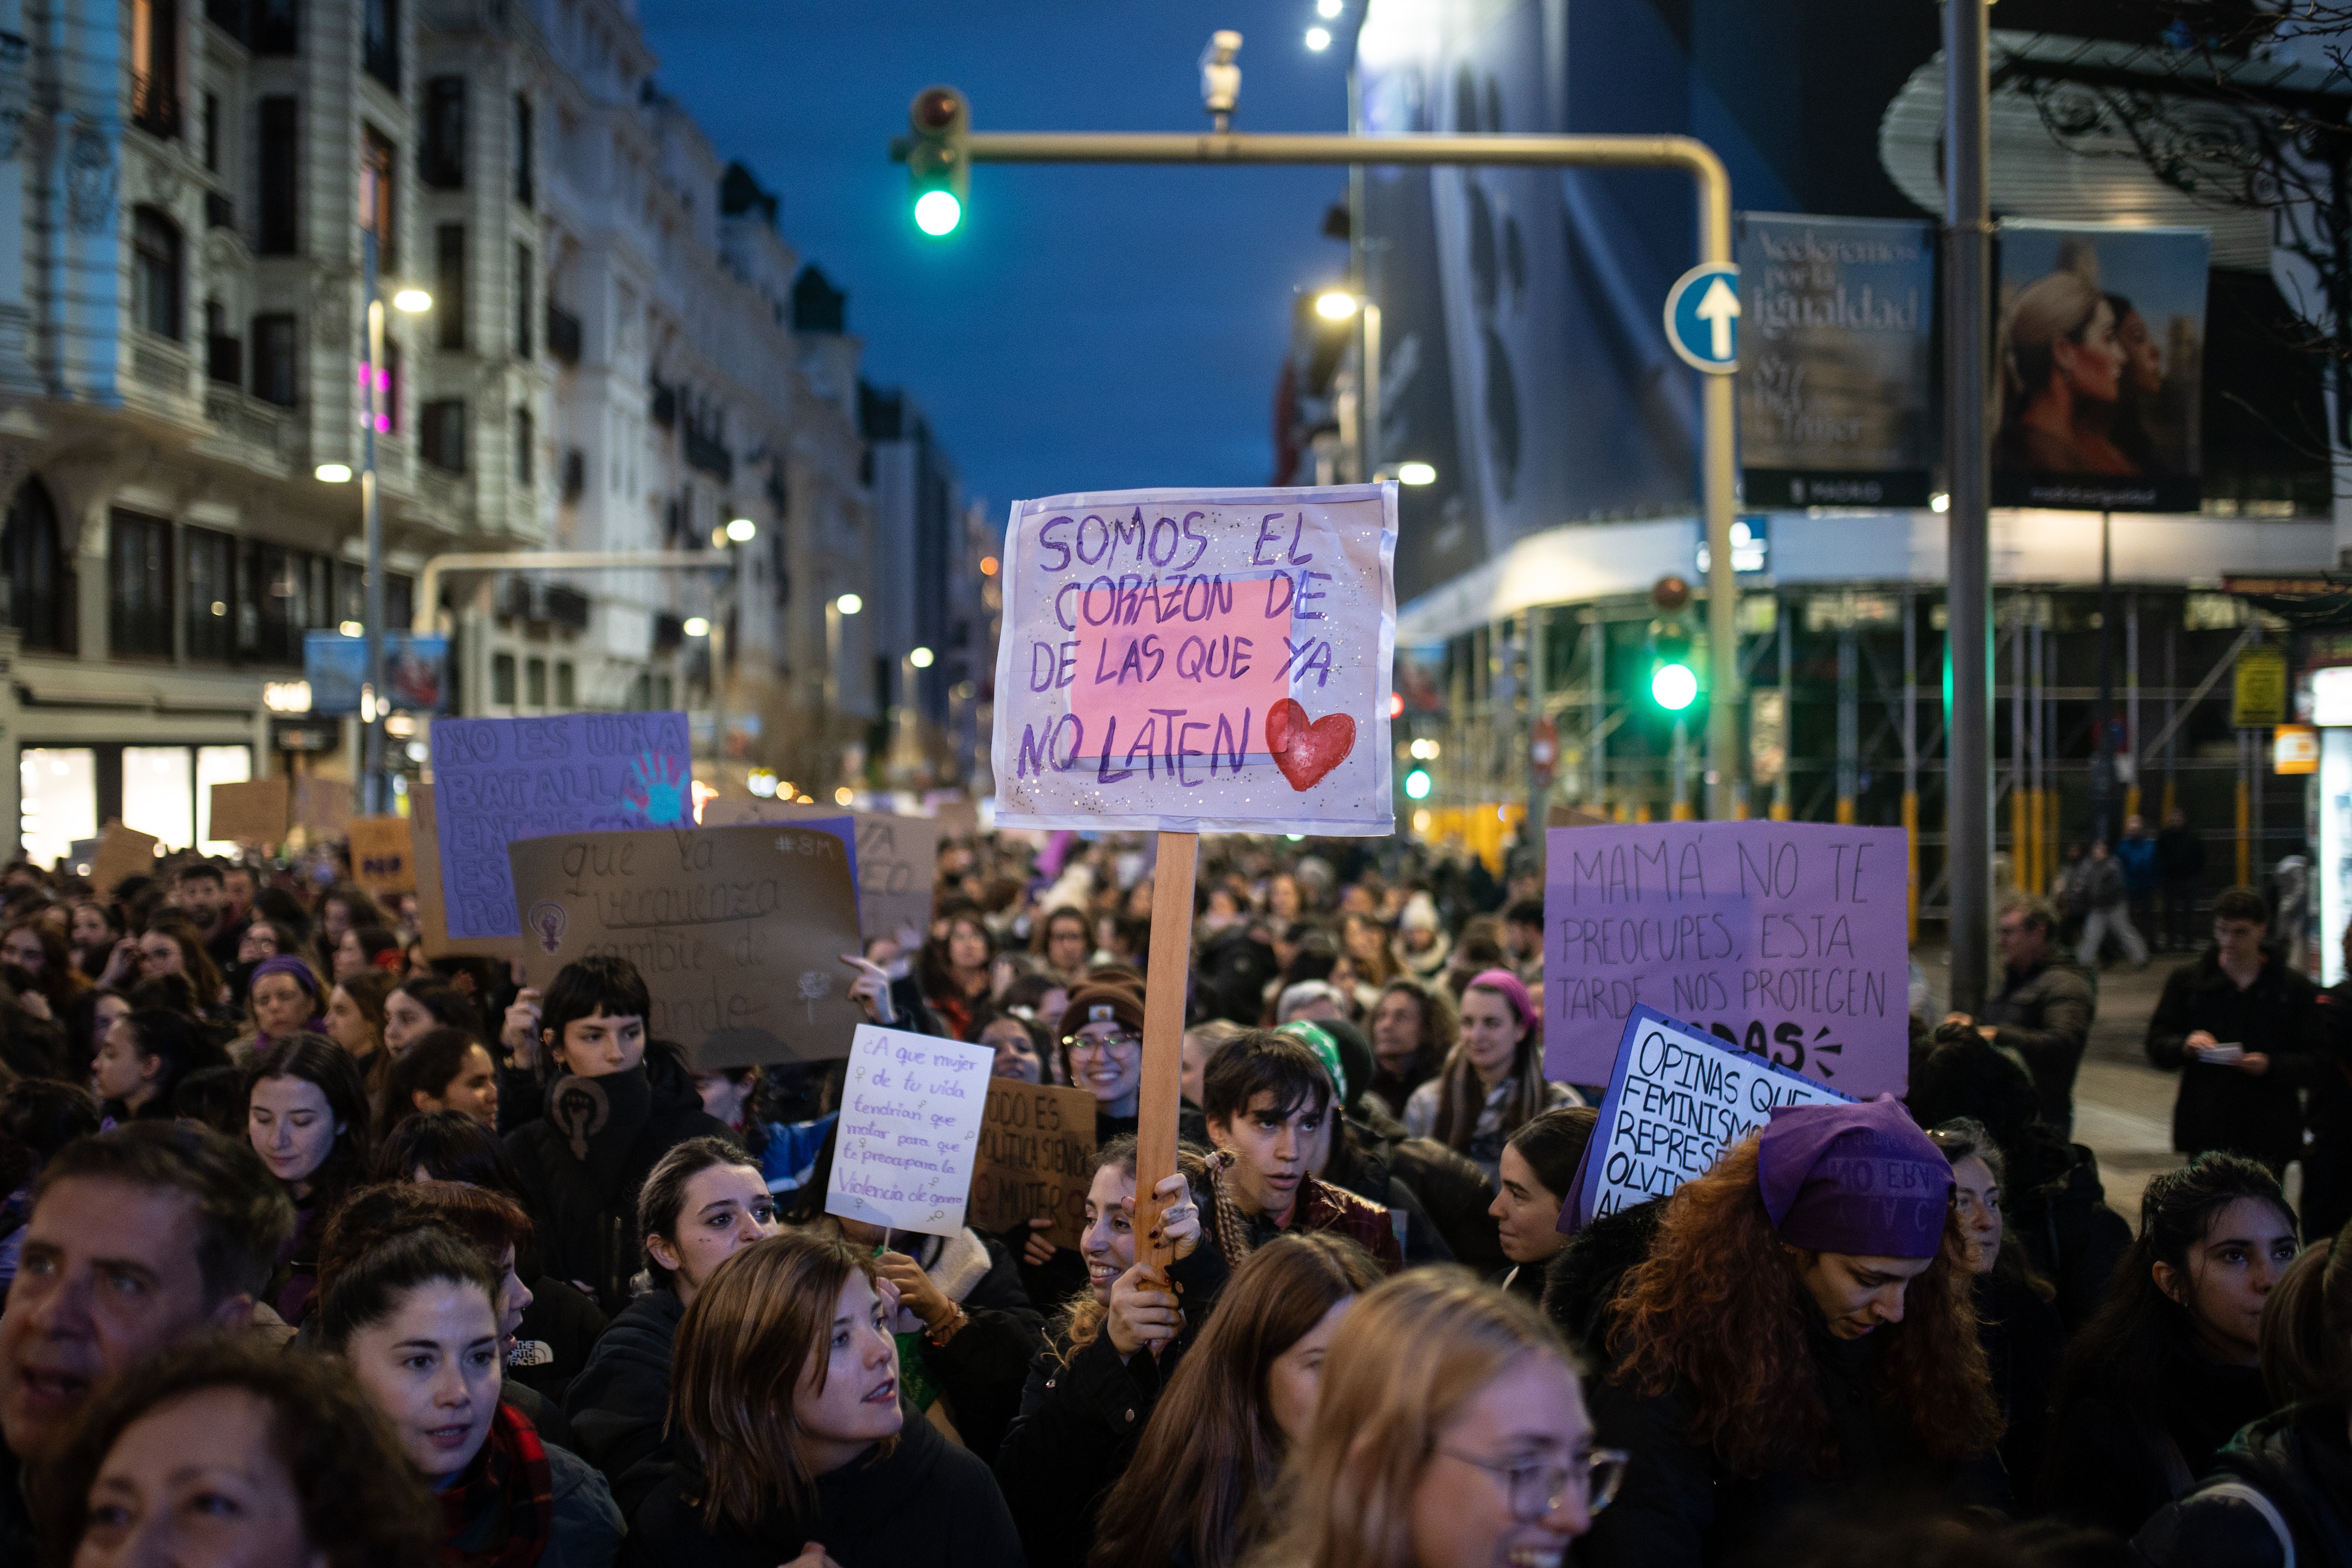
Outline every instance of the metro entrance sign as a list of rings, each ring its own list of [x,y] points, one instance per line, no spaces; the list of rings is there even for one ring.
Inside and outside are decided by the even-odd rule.
[[[1705,373],[1727,375],[1738,370],[1738,322],[1740,312],[1738,266],[1727,264],[1706,264],[1693,268],[1678,279],[1667,295],[1664,314],[1666,334],[1673,350],[1684,362]]]

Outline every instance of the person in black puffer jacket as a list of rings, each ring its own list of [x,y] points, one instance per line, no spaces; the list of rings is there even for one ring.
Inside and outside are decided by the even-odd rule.
[[[1609,1309],[1627,1272],[1648,1258],[1667,1199],[1656,1198],[1592,1220],[1573,1237],[1568,1246],[1549,1263],[1541,1309],[1589,1365],[1606,1365],[1608,1359],[1606,1338]]]
[[[650,996],[635,967],[625,959],[598,956],[566,964],[547,989],[541,1013],[541,1048],[558,1075],[545,1091],[543,1116],[509,1131],[505,1141],[538,1231],[542,1268],[589,1290],[609,1316],[626,1307],[640,1250],[635,1226],[639,1190],[654,1165],[675,1145],[698,1135],[730,1136],[725,1125],[707,1113],[680,1047],[646,1038]]]
[[[680,1468],[657,1484],[636,1511],[622,1560],[639,1568],[775,1568],[816,1545],[839,1568],[1020,1568],[1022,1542],[987,1466],[944,1436],[899,1396],[898,1368],[872,1259],[839,1237],[793,1231],[751,1244],[714,1275],[680,1322],[676,1342],[673,1415]]]

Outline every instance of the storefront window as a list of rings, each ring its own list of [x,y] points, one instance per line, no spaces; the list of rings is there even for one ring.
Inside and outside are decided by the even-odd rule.
[[[69,855],[74,841],[94,839],[98,831],[95,752],[89,748],[27,748],[20,755],[21,832],[26,853],[34,864],[48,868]]]
[[[235,857],[240,853],[236,842],[213,839],[210,834],[211,786],[216,784],[247,782],[251,776],[251,749],[241,744],[196,747],[194,806],[200,850],[205,854]]]
[[[188,847],[194,842],[195,829],[190,749],[184,746],[142,747],[125,746],[122,756],[123,824],[156,837],[165,851]]]

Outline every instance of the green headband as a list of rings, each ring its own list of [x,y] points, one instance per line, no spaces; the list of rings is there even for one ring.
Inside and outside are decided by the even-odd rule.
[[[1311,1020],[1295,1019],[1279,1026],[1275,1032],[1287,1035],[1301,1041],[1315,1054],[1333,1083],[1339,1105],[1344,1107],[1349,1098],[1347,1079],[1339,1047],[1334,1037]]]

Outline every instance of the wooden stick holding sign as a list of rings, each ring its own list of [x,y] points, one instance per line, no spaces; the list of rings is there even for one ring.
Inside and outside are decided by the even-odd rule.
[[[1178,1122],[1181,1101],[1181,1039],[1184,1028],[1198,838],[1194,832],[1162,832],[1158,835],[1158,857],[1152,889],[1152,910],[1138,1116],[1136,1257],[1162,1269],[1173,1260],[1171,1247],[1154,1233],[1166,1205],[1156,1193],[1160,1181],[1177,1173]]]

